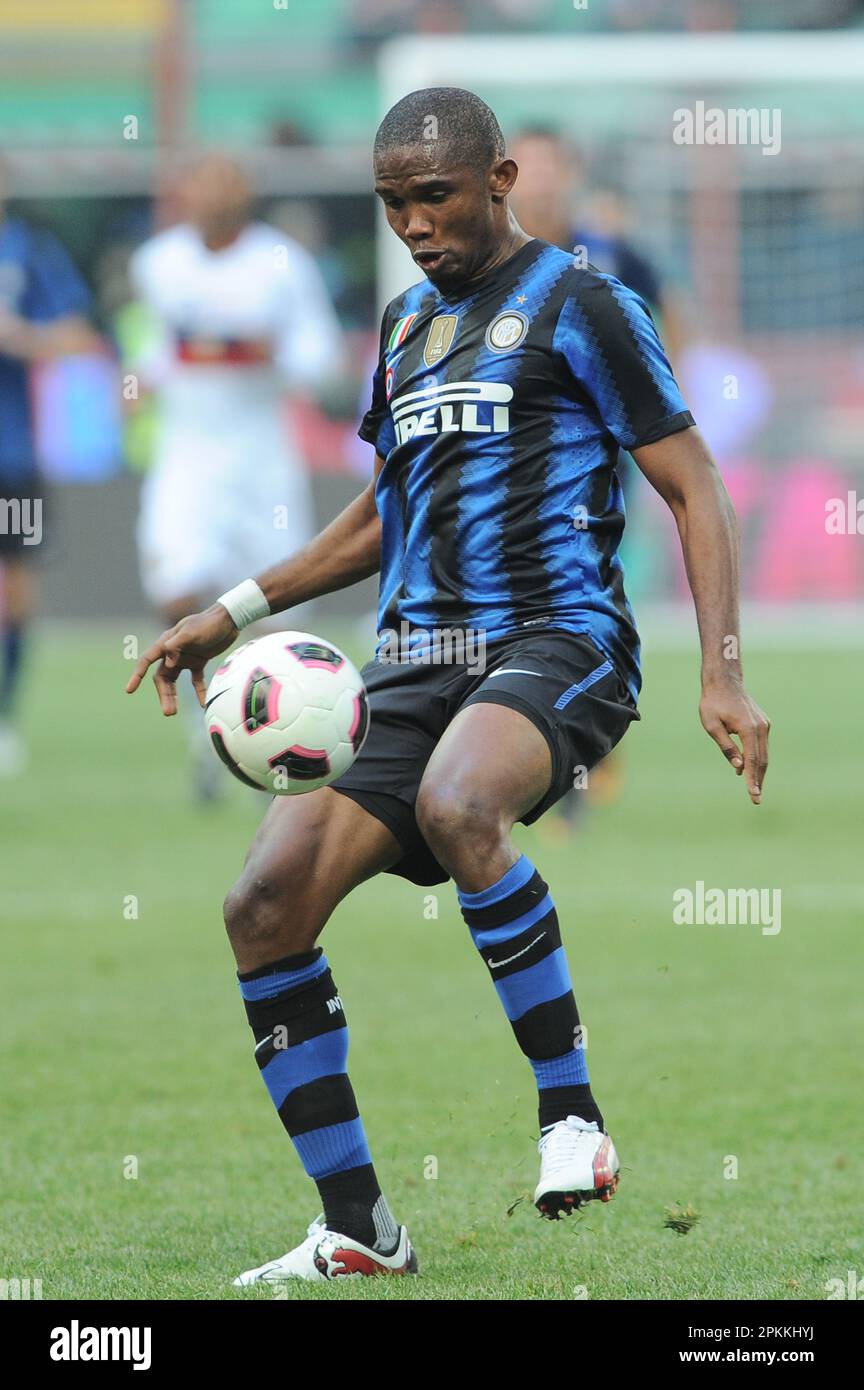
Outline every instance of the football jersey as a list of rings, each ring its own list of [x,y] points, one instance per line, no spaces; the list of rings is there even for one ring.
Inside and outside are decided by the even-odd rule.
[[[48,232],[32,227],[20,218],[11,217],[0,221],[0,313],[12,314],[34,323],[46,323],[62,317],[89,314],[91,307],[90,295],[81,277],[60,242]],[[30,363],[0,352],[0,472],[4,479],[24,482],[36,468],[33,424],[30,397]]]
[[[242,447],[249,462],[249,449],[264,433],[274,437],[282,431],[281,403],[285,389],[316,388],[339,363],[340,330],[321,275],[310,253],[277,229],[256,221],[246,226],[232,244],[215,251],[209,249],[195,226],[179,225],[158,234],[135,251],[130,268],[133,286],[140,299],[148,305],[160,327],[160,340],[139,366],[146,383],[159,392],[161,426],[177,445],[211,447],[214,439]]]
[[[635,699],[640,687],[638,635],[624,589],[618,547],[624,525],[624,503],[615,468],[618,452],[654,442],[693,424],[643,300],[611,275],[576,266],[572,256],[536,237],[467,292],[444,295],[427,280],[396,297],[384,312],[371,404],[358,432],[385,459],[375,487],[382,537],[378,620],[380,648],[396,634],[438,628],[471,628],[489,641],[516,631],[549,628],[588,634],[617,667]]]

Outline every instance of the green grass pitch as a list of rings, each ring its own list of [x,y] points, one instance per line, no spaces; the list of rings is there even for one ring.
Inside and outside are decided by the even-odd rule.
[[[557,1224],[540,1220],[529,1199],[538,1173],[534,1083],[459,914],[452,884],[422,890],[387,875],[361,887],[339,910],[322,937],[352,1030],[349,1066],[383,1189],[418,1249],[421,1278],[291,1286],[282,1297],[332,1299],[825,1299],[825,1282],[864,1269],[861,1223],[860,981],[855,970],[861,927],[860,762],[850,692],[860,685],[861,654],[841,649],[805,654],[755,650],[748,657],[748,683],[775,723],[764,805],[757,810],[698,724],[696,655],[648,651],[641,721],[625,737],[626,782],[619,802],[590,814],[567,844],[519,827],[518,842],[539,866],[556,900],[587,1039],[590,1078],[624,1165],[617,1198]],[[320,1208],[257,1074],[220,906],[266,802],[239,786],[212,812],[197,811],[187,795],[183,724],[162,719],[149,683],[133,700],[121,693],[129,670],[118,635],[97,629],[44,635],[32,662],[25,712],[35,757],[27,780],[0,788],[7,969],[0,1026],[6,1074],[2,1154],[2,1278],[42,1279],[42,1298],[180,1299],[273,1298],[272,1290],[233,1291],[232,1275],[296,1245]],[[700,880],[709,886],[782,889],[782,931],[764,936],[758,926],[675,926],[671,894]],[[671,1209],[692,1207],[699,1217],[685,1235],[665,1225]],[[437,893],[437,920],[426,909],[426,893]]]

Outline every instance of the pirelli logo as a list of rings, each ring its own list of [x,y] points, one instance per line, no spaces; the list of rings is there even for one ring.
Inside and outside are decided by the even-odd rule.
[[[513,388],[506,383],[479,381],[475,382],[451,382],[400,395],[391,400],[390,406],[398,444],[402,444],[415,437],[424,437],[456,432],[475,434],[506,433],[510,426],[509,404],[513,397]]]

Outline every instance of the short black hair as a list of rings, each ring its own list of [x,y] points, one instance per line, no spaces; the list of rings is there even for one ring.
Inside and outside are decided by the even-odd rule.
[[[505,155],[505,142],[500,126],[491,108],[475,93],[457,87],[431,87],[410,92],[390,109],[378,128],[373,145],[373,160],[394,149],[419,147],[440,153],[442,149],[481,174]]]

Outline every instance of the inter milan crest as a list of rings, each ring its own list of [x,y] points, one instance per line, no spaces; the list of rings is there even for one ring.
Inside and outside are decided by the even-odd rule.
[[[487,348],[498,353],[509,352],[521,343],[528,331],[528,318],[523,314],[514,310],[508,310],[497,315],[487,328],[485,342]]]
[[[452,345],[459,317],[455,315],[439,315],[434,318],[430,326],[423,352],[423,361],[427,367],[432,367],[444,357]]]

